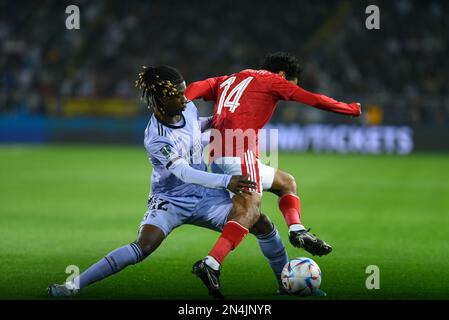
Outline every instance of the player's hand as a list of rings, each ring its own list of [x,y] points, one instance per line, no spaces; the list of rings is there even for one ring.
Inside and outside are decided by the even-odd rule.
[[[361,105],[360,103],[350,103],[352,104],[348,104],[354,109],[355,112],[353,116],[352,114],[352,117],[358,117],[362,114],[362,110]]]
[[[227,187],[230,191],[236,194],[239,194],[243,192],[246,193],[250,193],[248,189],[257,189],[257,183],[254,182],[250,180],[248,180],[249,176],[233,175]]]

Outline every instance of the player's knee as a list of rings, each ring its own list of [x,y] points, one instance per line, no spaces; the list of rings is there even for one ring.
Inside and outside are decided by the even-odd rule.
[[[250,211],[254,208],[259,208],[261,203],[261,195],[257,193],[253,192],[251,193],[242,193],[241,195],[233,197],[233,204],[235,208],[239,211],[243,211],[245,212]]]
[[[257,222],[260,217],[260,211],[258,207],[254,206],[243,206],[237,207],[232,217],[230,217],[234,220],[241,222],[245,227],[250,228]]]
[[[281,197],[288,194],[297,194],[297,187],[295,178],[290,174],[282,171],[281,170],[277,170],[271,187],[269,191],[275,194],[280,197]]]
[[[154,226],[148,225],[144,225],[140,230],[137,240],[135,242],[139,247],[142,253],[143,260],[144,259],[149,256],[160,244],[163,241],[164,237],[163,231]]]
[[[283,172],[282,172],[280,184],[280,196],[293,193],[294,194],[298,193],[297,192],[297,186],[295,178],[291,174]]]
[[[228,218],[239,222],[247,228],[250,228],[256,223],[260,216],[260,195],[256,193],[247,194],[246,193],[233,197],[233,211]]]
[[[250,229],[250,233],[251,233],[257,236],[271,233],[273,230],[274,226],[270,220],[267,216],[261,213],[258,220],[256,222]]]
[[[155,248],[152,242],[142,239],[138,239],[136,242],[139,247],[141,250],[143,259],[144,259],[150,255],[153,252]]]
[[[285,179],[285,189],[290,193],[297,193],[297,187],[295,177],[290,174],[287,173]]]
[[[261,198],[260,194],[253,192],[247,196],[247,198],[245,206],[247,210],[248,218],[249,216],[250,220],[251,225],[253,225],[259,220],[260,216],[260,210]]]

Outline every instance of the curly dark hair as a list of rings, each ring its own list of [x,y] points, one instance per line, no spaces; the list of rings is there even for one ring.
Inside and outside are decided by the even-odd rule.
[[[176,85],[182,83],[184,80],[180,72],[175,68],[163,65],[164,66],[155,66],[143,67],[143,71],[138,74],[138,78],[135,83],[138,88],[142,90],[142,97],[146,102],[149,108],[155,107],[159,104],[162,97],[176,95],[177,93]]]
[[[283,70],[286,74],[286,79],[289,80],[296,78],[300,80],[302,72],[303,71],[301,67],[298,59],[292,55],[288,53],[282,52],[278,52],[274,53],[271,53],[266,56],[262,64],[261,69],[267,70],[274,73],[278,73]]]

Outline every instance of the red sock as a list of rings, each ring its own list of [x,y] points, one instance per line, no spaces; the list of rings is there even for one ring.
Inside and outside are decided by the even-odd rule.
[[[300,224],[300,215],[301,211],[300,206],[300,201],[299,197],[293,194],[289,194],[282,196],[279,200],[279,207],[283,215],[288,226],[292,225],[293,224]]]
[[[217,242],[213,248],[208,255],[214,258],[221,264],[230,251],[237,247],[238,245],[248,233],[250,231],[244,227],[236,221],[231,220],[226,223],[220,236]]]

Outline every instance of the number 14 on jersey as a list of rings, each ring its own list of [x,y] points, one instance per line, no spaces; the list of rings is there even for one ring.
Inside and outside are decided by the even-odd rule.
[[[223,107],[227,107],[232,114],[240,104],[239,101],[243,93],[253,78],[254,77],[248,77],[243,80],[239,83],[228,93],[231,86],[234,82],[237,77],[233,76],[224,81],[220,86],[220,88],[224,88],[219,101],[217,112],[217,114],[221,114]]]

